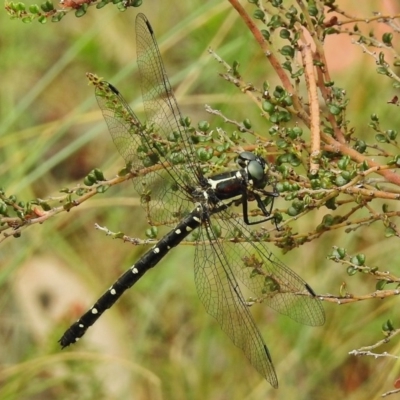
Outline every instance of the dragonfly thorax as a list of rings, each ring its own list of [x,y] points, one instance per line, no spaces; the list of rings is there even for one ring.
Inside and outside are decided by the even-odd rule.
[[[268,182],[268,166],[265,160],[258,156],[250,152],[242,152],[238,157],[237,162],[241,169],[234,171],[227,172],[211,176],[206,180],[207,188],[206,190],[203,189],[204,197],[209,201],[213,198],[220,200],[227,200],[242,196],[245,193],[254,189],[263,189]]]

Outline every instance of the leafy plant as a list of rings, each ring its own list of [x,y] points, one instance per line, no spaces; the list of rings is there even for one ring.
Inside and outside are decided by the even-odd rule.
[[[195,127],[187,120],[187,128],[201,133],[202,140],[197,143],[200,161],[209,173],[231,165],[236,153],[241,150],[257,151],[271,162],[270,177],[282,197],[273,213],[279,222],[280,231],[260,229],[259,236],[287,252],[296,248],[316,243],[338,232],[342,241],[344,233],[361,241],[375,225],[374,240],[380,242],[399,238],[400,231],[397,225],[400,180],[397,170],[400,165],[397,125],[400,121],[388,118],[389,109],[399,107],[397,92],[400,80],[397,69],[400,64],[396,44],[396,34],[400,32],[399,14],[385,15],[379,12],[364,16],[352,15],[333,0],[285,2],[281,0],[260,1],[250,0],[246,8],[238,0],[229,0],[240,19],[231,36],[251,34],[263,57],[254,56],[257,63],[266,63],[273,73],[266,79],[252,78],[247,62],[237,54],[235,60],[226,61],[217,48],[209,50],[209,54],[223,67],[222,78],[247,104],[251,111],[240,119],[227,107],[205,106],[213,121],[201,121]],[[21,200],[3,188],[0,192],[0,241],[23,234],[27,228],[50,219],[62,212],[69,211],[113,186],[135,177],[136,172],[126,168],[115,178],[107,180],[98,168],[86,175],[82,183],[62,190],[58,198]],[[400,294],[398,272],[393,266],[369,264],[370,255],[355,250],[353,255],[345,248],[333,245],[330,252],[325,246],[324,250],[329,259],[345,268],[346,281],[337,286],[330,286],[328,291],[336,294],[319,295],[326,303],[343,304],[394,297]],[[349,92],[331,70],[326,45],[330,38],[340,36],[353,38],[353,51],[366,54],[365,70],[375,68],[376,92],[368,95],[376,107],[366,116],[359,117],[354,110],[356,94]],[[50,1],[40,5],[27,6],[22,3],[7,2],[5,7],[10,17],[24,21],[57,22],[73,11],[77,17],[84,16],[91,7],[101,8],[109,2],[64,2],[58,11]],[[372,334],[376,344],[352,351],[353,355],[371,355],[375,357],[398,357],[386,352],[378,354],[372,350],[395,339],[399,331],[390,309]],[[148,244],[156,235],[153,231],[147,233],[151,240],[133,239],[121,232],[115,233],[100,227],[114,237],[140,244]],[[394,95],[383,97],[377,89],[389,81]],[[141,5],[141,1],[131,2],[113,2],[121,10]],[[363,285],[372,286],[367,294],[363,293]],[[355,290],[350,290],[351,282],[357,282]],[[378,338],[380,328],[383,333],[383,341]],[[306,221],[302,226],[296,221]]]

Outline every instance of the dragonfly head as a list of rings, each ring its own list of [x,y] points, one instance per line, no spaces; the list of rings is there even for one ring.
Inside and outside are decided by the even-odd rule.
[[[240,167],[246,169],[248,176],[249,181],[252,181],[254,187],[260,189],[264,188],[268,182],[268,163],[262,158],[258,156],[251,152],[246,151],[239,154],[237,161]]]

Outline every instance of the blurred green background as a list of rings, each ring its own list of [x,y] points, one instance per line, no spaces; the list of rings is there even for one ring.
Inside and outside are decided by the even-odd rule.
[[[111,239],[93,228],[96,221],[112,230],[143,238],[147,223],[131,183],[112,188],[78,207],[24,231],[20,239],[9,238],[0,244],[0,334],[1,348],[0,399],[326,399],[336,397],[350,399],[373,398],[390,389],[398,373],[398,367],[392,359],[355,358],[347,352],[382,339],[379,328],[386,319],[393,318],[397,299],[364,302],[340,307],[329,303],[324,304],[328,321],[323,327],[313,328],[299,325],[263,306],[254,307],[253,314],[270,350],[280,383],[277,391],[262,379],[204,310],[197,296],[193,278],[193,249],[182,245],[137,283],[85,336],[79,344],[61,352],[56,342],[64,331],[145,249]],[[171,82],[184,115],[190,115],[194,123],[206,118],[212,125],[232,129],[203,111],[206,103],[239,121],[249,116],[260,135],[269,128],[249,99],[217,76],[224,69],[206,52],[210,46],[228,62],[239,60],[244,79],[258,85],[266,79],[278,83],[260,50],[228,1],[153,1],[120,14],[111,4],[101,10],[91,9],[80,20],[69,14],[60,23],[30,24],[10,20],[4,10],[0,15],[0,75],[0,187],[20,200],[58,196],[60,188],[76,186],[96,166],[110,179],[124,164],[114,147],[96,103],[93,88],[88,86],[85,73],[93,72],[113,83],[132,104],[133,109],[142,117],[135,51],[134,19],[138,12],[144,12],[152,23]],[[347,247],[350,253],[365,252],[369,263],[396,272],[399,258],[396,238],[384,239],[384,227],[377,224],[348,235],[342,231],[330,232],[320,239],[284,255],[277,249],[272,250],[318,292],[338,294],[339,286],[346,280],[348,291],[360,294],[373,292],[375,283],[360,276],[349,278],[343,268],[326,259],[333,245]],[[395,93],[389,80],[374,74],[374,61],[345,38],[351,52],[343,54],[342,43],[328,40],[333,79],[346,90],[351,99],[348,118],[364,140],[374,134],[367,126],[370,113],[377,112],[386,123],[385,129],[398,127],[398,108],[385,104]],[[303,218],[292,228],[307,232],[315,226],[316,220]],[[396,353],[397,345],[393,341],[383,350]]]

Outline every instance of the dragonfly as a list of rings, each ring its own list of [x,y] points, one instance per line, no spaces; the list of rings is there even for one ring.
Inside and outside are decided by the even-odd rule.
[[[167,76],[153,29],[145,15],[137,14],[136,21],[137,55],[143,101],[147,122],[143,125],[118,90],[111,84],[89,73],[88,79],[94,84],[96,98],[116,147],[131,170],[147,172],[131,179],[151,222],[155,224],[172,225],[173,229],[163,237],[118,279],[64,334],[59,341],[62,348],[77,342],[102,314],[114,304],[126,290],[132,286],[149,270],[162,260],[167,253],[190,235],[195,239],[194,276],[198,295],[207,312],[217,320],[220,326],[236,346],[240,348],[253,366],[275,389],[279,385],[271,355],[249,310],[249,301],[244,296],[239,282],[273,309],[302,324],[317,326],[324,324],[325,316],[321,301],[309,285],[270,251],[265,243],[254,235],[249,226],[275,219],[272,213],[273,201],[278,195],[276,190],[267,191],[270,166],[264,158],[248,151],[241,152],[237,157],[237,169],[206,177],[204,166],[196,150],[199,134],[185,124]],[[250,202],[256,202],[259,215],[255,219],[249,208]],[[241,215],[232,211],[236,207],[242,207]],[[266,200],[271,200],[268,209]]]

